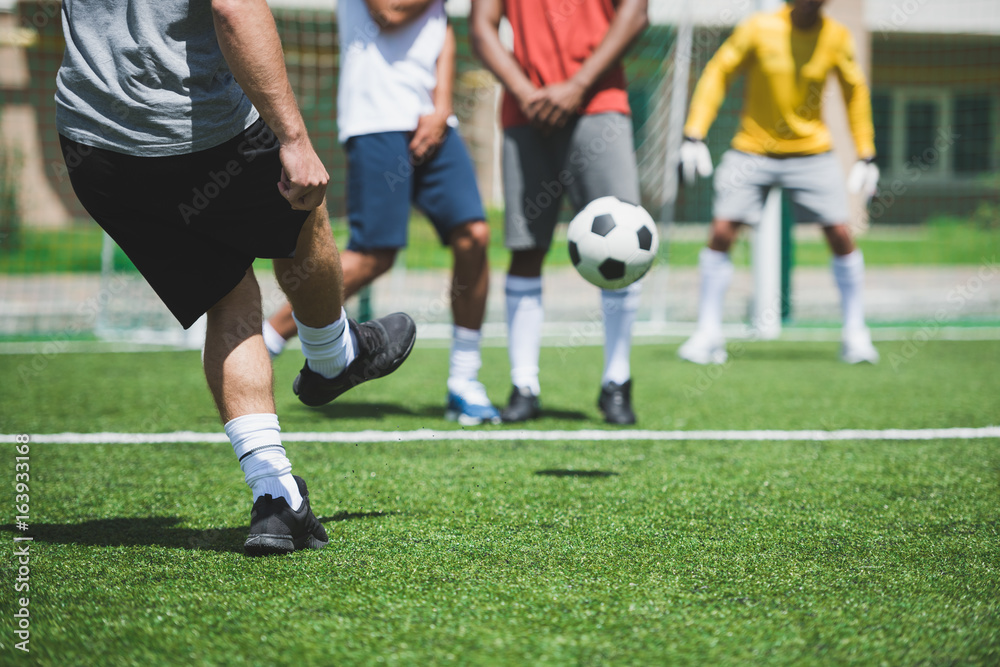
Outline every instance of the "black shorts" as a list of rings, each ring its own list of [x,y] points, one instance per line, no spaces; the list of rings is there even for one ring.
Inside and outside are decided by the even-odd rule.
[[[281,173],[278,139],[261,119],[235,138],[213,148],[189,154],[164,157],[138,157],[84,145],[61,136],[60,140],[74,192],[91,216],[115,240],[185,329],[227,294],[241,281],[256,257],[277,258],[293,256],[300,230],[310,212],[293,210],[277,189]]]

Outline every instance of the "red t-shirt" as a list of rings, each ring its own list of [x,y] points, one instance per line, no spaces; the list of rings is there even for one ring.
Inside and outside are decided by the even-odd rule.
[[[538,87],[567,80],[576,73],[604,38],[615,15],[615,7],[612,0],[504,0],[504,12],[513,29],[514,39],[514,56],[530,80]],[[624,71],[621,63],[616,63],[593,87],[584,101],[583,114],[608,112],[630,113]],[[516,101],[509,93],[505,92],[501,117],[503,128],[528,124]]]

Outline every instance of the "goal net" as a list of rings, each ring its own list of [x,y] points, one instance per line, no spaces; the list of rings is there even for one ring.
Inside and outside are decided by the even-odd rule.
[[[853,29],[869,68],[882,188],[869,206],[859,205],[857,231],[867,264],[867,315],[876,333],[939,324],[994,336],[1000,323],[1000,174],[1000,5],[975,0],[900,2],[847,0],[828,7]],[[120,251],[107,241],[73,195],[54,129],[54,81],[63,48],[57,1],[0,2],[0,340],[93,338],[191,346],[200,344],[200,331],[183,332]],[[645,281],[635,333],[658,340],[685,335],[694,328],[699,287],[696,256],[707,239],[713,184],[708,178],[691,187],[678,187],[675,160],[689,96],[706,62],[738,22],[758,7],[751,0],[714,0],[691,4],[654,0],[650,4],[651,25],[627,53],[626,67],[644,205],[661,225],[660,257]],[[339,51],[332,3],[293,0],[271,3],[285,49],[287,69],[316,148],[332,175],[328,200],[337,244],[346,245],[346,158],[336,139],[335,97]],[[470,52],[466,2],[448,2],[459,43],[455,104],[493,230],[491,286],[484,332],[498,341],[505,335],[503,285],[507,256],[502,247],[502,182],[499,165],[498,85]],[[410,228],[411,243],[390,273],[375,282],[363,303],[355,297],[347,304],[353,317],[407,310],[419,321],[423,340],[447,339],[450,331],[450,255],[417,214]],[[835,335],[839,319],[838,296],[829,269],[829,254],[816,227],[783,225],[787,336]],[[543,272],[547,338],[582,342],[601,339],[599,294],[571,268],[561,226]],[[731,331],[745,331],[754,294],[749,242],[743,240],[732,250],[737,273],[726,299],[724,318]],[[733,83],[707,141],[717,163],[735,132],[743,91],[740,79]],[[283,300],[264,261],[256,269],[263,286],[265,310],[275,310]],[[839,91],[835,79],[827,87],[828,102],[835,108]]]

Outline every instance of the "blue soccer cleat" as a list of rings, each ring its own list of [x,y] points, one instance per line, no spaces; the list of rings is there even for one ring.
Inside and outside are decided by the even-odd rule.
[[[448,394],[445,418],[450,421],[455,421],[464,426],[473,426],[485,423],[497,424],[501,421],[499,411],[493,406],[486,393],[485,387],[479,382],[468,382],[460,392],[449,391]]]

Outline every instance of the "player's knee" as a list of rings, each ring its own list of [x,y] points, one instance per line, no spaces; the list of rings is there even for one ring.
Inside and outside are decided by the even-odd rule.
[[[729,252],[735,238],[735,234],[717,233],[711,234],[707,245],[711,249],[720,252]]]
[[[451,239],[451,244],[455,253],[465,254],[466,253],[479,253],[484,251],[488,248],[490,241],[490,229],[488,225],[485,221],[477,221],[463,224],[453,232]]]
[[[854,241],[849,229],[846,225],[841,224],[825,227],[824,229],[831,251],[836,255],[847,255],[854,251],[855,247]]]
[[[738,235],[740,224],[730,221],[717,219],[712,222],[710,236],[708,243],[708,247],[719,252],[728,252],[732,244]]]
[[[395,261],[397,253],[395,249],[388,249],[365,253],[365,261],[363,263],[368,280],[365,282],[370,282],[388,271],[393,265]]]

